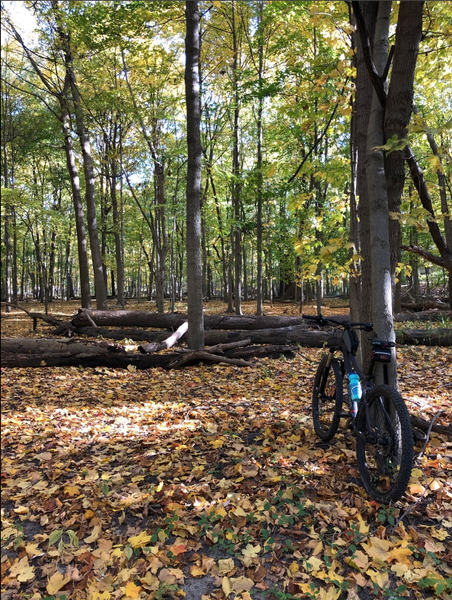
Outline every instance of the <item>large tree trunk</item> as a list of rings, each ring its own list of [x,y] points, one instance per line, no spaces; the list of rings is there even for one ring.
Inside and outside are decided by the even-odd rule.
[[[370,237],[370,254],[372,266],[372,321],[379,338],[395,341],[395,334],[393,322],[392,301],[391,268],[389,236],[389,218],[387,189],[384,166],[384,154],[381,148],[384,144],[384,133],[383,129],[384,107],[376,90],[374,88],[367,135],[366,173],[369,197]],[[389,26],[392,2],[386,0],[378,2],[378,11],[374,37],[373,54],[374,63],[379,76],[383,75],[387,63]],[[393,350],[393,360],[388,368],[389,383],[397,389],[397,364]],[[382,377],[382,373],[377,371],[377,378]]]
[[[366,172],[366,141],[372,95],[372,82],[365,63],[363,42],[361,36],[357,36],[357,57],[356,96],[354,109],[355,141],[358,158],[356,175],[357,179],[358,212],[359,228],[359,253],[362,257],[361,266],[361,281],[357,291],[359,310],[359,319],[364,322],[372,321],[372,304],[371,300],[372,280],[370,247],[369,199]],[[370,35],[373,36],[378,6],[378,2],[361,2],[361,6],[365,24]],[[368,367],[365,357],[370,356],[370,348],[366,337],[363,333],[360,337],[361,341],[360,349],[363,367]]]
[[[422,33],[422,27],[423,1],[409,2],[403,0],[400,4],[396,35],[396,39],[391,78],[385,109],[384,126],[385,142],[394,137],[399,140],[406,138],[408,125],[412,110],[414,77],[419,45]],[[405,178],[405,159],[403,150],[389,152],[385,157],[385,170],[387,186],[389,212],[399,214]],[[396,268],[401,259],[401,230],[399,218],[392,218],[389,222],[391,265],[391,274],[393,289],[394,309],[396,313],[401,311],[401,290],[400,281],[396,285]]]
[[[200,41],[199,28],[199,10],[197,1],[190,0],[186,2],[186,61],[185,76],[187,119],[187,139],[188,153],[186,203],[187,210],[186,217],[187,280],[188,343],[191,350],[201,350],[204,346],[204,331],[202,285],[201,243],[201,211],[200,200],[201,158],[202,152],[200,134],[199,62]]]

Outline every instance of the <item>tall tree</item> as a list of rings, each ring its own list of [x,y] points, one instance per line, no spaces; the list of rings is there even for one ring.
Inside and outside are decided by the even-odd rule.
[[[187,205],[186,221],[188,320],[188,342],[190,349],[199,350],[204,347],[204,327],[202,285],[201,250],[201,202],[200,197],[201,175],[201,160],[202,152],[200,134],[199,64],[200,39],[199,34],[199,9],[197,0],[186,0],[186,55],[185,78],[187,121],[187,145],[188,153],[186,199]]]
[[[68,73],[62,80],[59,75],[55,57],[52,50],[44,65],[38,64],[38,57],[26,44],[10,19],[6,17],[7,22],[12,34],[22,48],[36,75],[43,85],[44,89],[36,91],[36,82],[28,82],[23,91],[38,99],[57,119],[61,125],[63,136],[67,167],[70,178],[76,223],[82,307],[91,308],[91,300],[87,244],[85,229],[85,221],[81,195],[80,180],[74,152],[71,123],[70,100],[70,83]],[[50,94],[51,98],[55,99],[57,103],[57,108],[47,101],[46,94]]]
[[[94,176],[94,171],[90,140],[76,74],[74,63],[70,29],[64,23],[62,9],[59,0],[51,0],[52,12],[56,25],[56,29],[64,54],[64,62],[73,100],[77,133],[82,151],[83,165],[85,180],[85,198],[87,210],[87,216],[94,280],[96,303],[99,310],[107,309],[107,291],[104,278],[102,257],[100,247],[97,222]]]

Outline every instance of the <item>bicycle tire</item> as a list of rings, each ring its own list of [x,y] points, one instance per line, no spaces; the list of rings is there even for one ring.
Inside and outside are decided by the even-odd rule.
[[[356,446],[358,467],[365,489],[373,499],[383,504],[397,501],[404,493],[410,479],[414,456],[413,433],[408,410],[400,394],[392,388],[386,385],[378,385],[367,392],[366,401],[361,403],[357,421],[358,431]],[[371,431],[369,431],[366,414],[366,404],[367,402]]]
[[[341,416],[343,397],[343,379],[340,364],[338,360],[333,360],[328,368],[327,365],[327,356],[324,356],[319,364],[314,381],[314,388],[312,398],[312,413],[314,428],[317,435],[322,441],[328,441],[332,439],[336,433],[338,429]]]

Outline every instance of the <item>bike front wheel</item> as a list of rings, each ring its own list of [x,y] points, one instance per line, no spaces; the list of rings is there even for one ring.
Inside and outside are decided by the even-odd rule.
[[[383,385],[370,389],[361,405],[357,425],[358,430],[356,446],[358,467],[366,490],[372,498],[381,503],[395,502],[403,495],[410,479],[414,456],[413,435],[408,409],[399,393],[391,387]]]
[[[327,356],[324,356],[319,364],[315,378],[313,395],[312,400],[312,413],[315,432],[321,440],[328,441],[333,438],[338,428],[341,415],[343,398],[342,385],[343,379],[340,364],[338,360],[332,360],[330,365],[327,367]]]

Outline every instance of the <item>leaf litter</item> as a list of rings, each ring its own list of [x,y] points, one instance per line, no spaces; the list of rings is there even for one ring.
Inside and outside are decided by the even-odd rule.
[[[449,598],[452,591],[452,470],[450,438],[433,432],[414,470],[406,495],[395,506],[383,507],[367,496],[361,485],[352,438],[342,428],[331,444],[320,443],[313,432],[310,410],[311,383],[322,350],[301,348],[294,359],[258,360],[252,368],[198,365],[178,371],[68,368],[2,369],[2,599],[27,598],[34,600],[176,598],[189,600],[321,598]],[[444,409],[437,423],[450,424],[450,368],[452,353],[449,348],[402,347],[398,349],[401,390],[411,412],[428,420]]]

